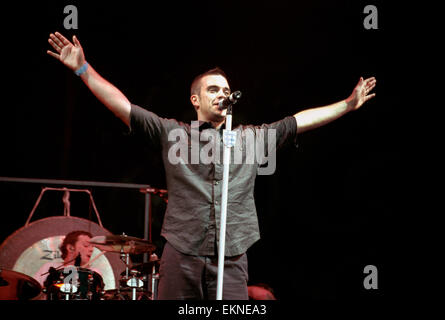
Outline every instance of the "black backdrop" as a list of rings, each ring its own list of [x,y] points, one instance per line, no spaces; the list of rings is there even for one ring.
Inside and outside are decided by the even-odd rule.
[[[135,139],[126,135],[124,125],[102,106],[75,75],[47,54],[49,32],[59,31],[69,38],[76,33],[83,47],[88,61],[100,74],[118,87],[130,100],[162,116],[189,122],[196,116],[189,101],[189,85],[194,76],[214,66],[223,67],[231,81],[231,88],[243,91],[243,98],[234,111],[234,122],[257,124],[275,121],[304,109],[336,102],[349,96],[360,76],[377,78],[376,97],[361,108],[326,126],[298,136],[299,148],[289,146],[279,152],[275,175],[257,177],[255,193],[262,238],[248,251],[250,283],[266,282],[274,289],[278,298],[283,300],[306,299],[310,300],[371,299],[388,296],[396,291],[394,279],[397,272],[398,226],[405,172],[402,150],[408,126],[405,120],[406,107],[400,103],[401,79],[406,78],[405,53],[410,45],[400,23],[400,9],[378,2],[372,2],[378,8],[378,30],[366,30],[363,26],[365,1],[310,1],[281,1],[165,3],[140,1],[111,2],[45,1],[26,4],[13,2],[3,13],[2,42],[2,120],[0,176],[137,183],[166,188],[161,158]],[[144,196],[139,191],[110,188],[91,188],[105,228],[113,232],[143,237]],[[41,185],[0,182],[1,241],[24,224],[40,191]],[[36,213],[36,218],[62,214],[63,206],[60,194],[46,196]],[[375,265],[379,271],[379,290],[369,291],[363,288],[363,270],[366,265]],[[153,199],[154,227],[154,242],[162,249],[159,232],[165,205],[156,195]],[[63,9],[69,3],[77,6],[79,17],[78,30],[65,30]],[[91,215],[87,199],[72,194],[72,215],[84,217]]]

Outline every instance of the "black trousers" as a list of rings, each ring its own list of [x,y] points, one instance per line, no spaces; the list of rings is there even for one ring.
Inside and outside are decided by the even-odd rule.
[[[178,251],[167,242],[164,247],[160,265],[160,276],[158,288],[158,299],[163,300],[216,300],[217,278],[217,268],[218,262],[217,256],[196,256],[184,254]],[[248,270],[247,255],[243,254],[239,256],[227,258],[225,258],[223,283],[223,300],[248,300],[248,291],[247,287],[248,277]]]

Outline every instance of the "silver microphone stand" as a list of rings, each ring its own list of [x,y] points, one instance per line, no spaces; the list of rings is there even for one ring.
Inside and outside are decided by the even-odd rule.
[[[225,242],[226,230],[227,210],[228,188],[231,147],[233,147],[235,139],[230,139],[230,134],[235,134],[231,132],[232,128],[232,105],[230,104],[227,109],[226,118],[225,131],[223,134],[224,149],[223,152],[223,181],[222,188],[221,209],[220,232],[219,238],[218,259],[217,284],[217,291],[216,300],[222,300],[223,286],[224,263],[225,253]]]

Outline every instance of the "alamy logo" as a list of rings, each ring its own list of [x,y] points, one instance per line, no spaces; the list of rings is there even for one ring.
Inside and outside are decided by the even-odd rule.
[[[370,289],[378,289],[378,280],[377,273],[378,275],[377,267],[373,265],[366,265],[364,269],[363,273],[368,275],[363,279],[363,285],[365,289],[369,290]]]
[[[66,5],[64,9],[64,13],[67,14],[63,22],[64,28],[68,30],[71,29],[78,29],[78,11],[76,6],[74,5]]]
[[[79,283],[79,277],[78,272],[76,267],[72,266],[68,266],[63,269],[63,274],[64,274],[68,275],[64,278],[63,284],[60,289],[61,292],[66,293],[75,293],[78,291]]]
[[[177,128],[170,131],[168,135],[168,140],[174,142],[170,147],[168,151],[168,160],[172,165],[189,164],[222,164],[223,148],[223,143],[218,132],[214,130],[207,130],[199,131],[199,121],[192,121],[190,137],[184,128]],[[233,164],[237,165],[242,164],[253,165],[258,164],[257,173],[260,175],[270,175],[275,172],[276,164],[276,129],[270,129],[254,128],[238,132],[224,132],[226,143],[230,143],[233,156]]]

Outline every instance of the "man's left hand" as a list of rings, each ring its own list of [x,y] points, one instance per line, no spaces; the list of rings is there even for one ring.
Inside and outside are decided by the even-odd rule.
[[[371,77],[364,80],[362,76],[351,94],[347,100],[348,106],[349,111],[356,110],[361,107],[364,103],[372,98],[376,95],[375,93],[369,94],[376,85],[376,81],[375,77]]]

